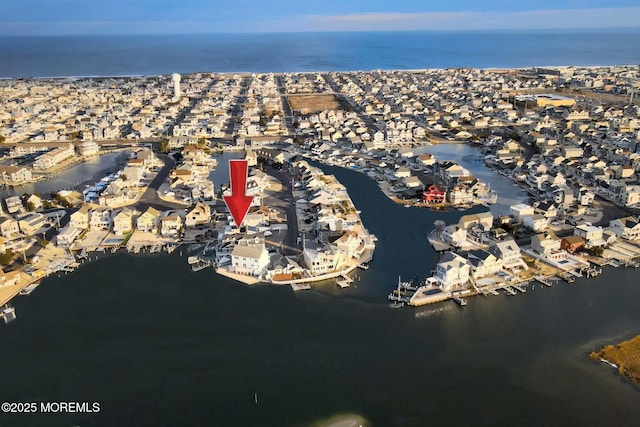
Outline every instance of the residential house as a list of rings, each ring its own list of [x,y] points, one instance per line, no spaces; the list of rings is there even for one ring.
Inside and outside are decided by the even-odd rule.
[[[160,218],[160,212],[153,207],[149,207],[146,211],[137,218],[136,223],[136,227],[138,231],[145,232],[154,232],[157,230]]]
[[[470,278],[470,266],[466,259],[454,252],[446,252],[437,265],[435,272],[434,277],[438,282],[444,292],[451,292],[465,287]]]
[[[522,258],[520,248],[516,242],[512,239],[508,239],[497,243],[489,247],[487,250],[502,262],[503,268],[514,270],[521,268],[528,269],[528,267]]]
[[[554,261],[560,261],[566,257],[566,252],[561,249],[561,239],[551,232],[537,234],[531,238],[531,247],[535,252],[548,259]]]
[[[211,210],[209,205],[199,202],[193,207],[193,209],[188,212],[186,216],[185,223],[186,227],[192,228],[197,226],[206,224],[210,222],[211,218]]]
[[[66,226],[59,230],[58,234],[56,236],[56,244],[61,247],[68,247],[72,245],[75,240],[79,237],[83,230],[74,226],[70,221]]]
[[[636,218],[631,216],[624,217],[610,221],[609,228],[613,230],[619,237],[629,240],[638,240],[640,237],[640,224]]]
[[[423,202],[430,204],[440,204],[444,203],[446,195],[445,190],[440,188],[434,184],[428,187],[423,193]]]
[[[526,216],[530,216],[534,215],[535,209],[531,206],[526,204],[518,204],[510,206],[510,214],[514,217],[516,222],[522,224]]]
[[[3,238],[9,239],[19,234],[19,227],[18,222],[13,218],[6,216],[0,216],[0,233]]]
[[[17,218],[19,227],[21,232],[25,235],[32,235],[36,234],[39,230],[45,226],[46,222],[46,217],[39,213],[32,212],[21,215]]]
[[[70,215],[70,222],[74,228],[82,230],[89,228],[90,222],[90,209],[88,205],[83,204],[80,209]]]
[[[548,218],[540,214],[534,214],[532,215],[528,215],[524,217],[523,225],[527,228],[535,232],[541,232],[547,227],[548,223]]]
[[[183,222],[182,218],[176,214],[172,214],[162,218],[160,222],[161,222],[161,236],[175,236],[179,235],[182,230]]]
[[[27,168],[22,166],[4,165],[0,165],[0,178],[4,183],[11,184],[17,184],[29,182],[32,180],[32,176],[31,171]]]
[[[582,224],[575,227],[574,231],[574,235],[581,237],[585,242],[585,246],[588,248],[605,246],[606,243],[603,237],[603,228],[599,226],[595,226],[591,225]]]
[[[264,243],[260,238],[254,239],[242,239],[236,244],[231,253],[231,267],[234,273],[255,276],[259,277],[266,273],[270,258]]]
[[[560,248],[570,253],[575,253],[581,249],[585,247],[586,242],[582,237],[575,235],[570,236],[562,237]]]
[[[471,276],[475,279],[481,278],[490,275],[497,274],[502,268],[502,261],[490,252],[483,250],[473,250],[468,252],[467,253],[467,257],[470,267]]]
[[[90,212],[90,221],[89,226],[91,230],[110,230],[113,222],[113,210],[109,209],[97,209]]]
[[[113,219],[113,230],[114,234],[121,236],[131,232],[133,228],[133,213],[129,208],[125,208],[115,215]]]
[[[20,197],[18,196],[13,196],[5,199],[5,203],[7,207],[7,212],[11,214],[12,214],[24,211],[24,206]]]

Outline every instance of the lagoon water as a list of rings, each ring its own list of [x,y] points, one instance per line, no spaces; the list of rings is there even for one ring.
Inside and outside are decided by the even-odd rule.
[[[117,254],[81,268],[69,275],[46,279],[32,295],[14,300],[19,319],[0,329],[2,349],[0,401],[97,401],[102,409],[98,414],[6,416],[6,425],[72,425],[95,426],[132,425],[300,426],[338,414],[359,414],[375,426],[474,425],[635,425],[640,413],[637,389],[616,375],[608,366],[590,361],[585,355],[600,345],[634,335],[640,328],[640,311],[636,310],[640,292],[635,269],[608,269],[600,278],[546,288],[538,286],[524,294],[472,298],[463,310],[450,301],[422,308],[391,309],[385,299],[400,275],[424,277],[438,260],[424,238],[437,218],[453,223],[463,212],[436,213],[421,209],[405,209],[389,201],[368,177],[353,171],[327,166],[322,167],[346,185],[368,228],[380,239],[370,270],[358,272],[355,286],[343,291],[330,282],[317,290],[295,293],[287,287],[260,286],[248,287],[215,275],[211,270],[191,273],[184,254],[140,255]],[[453,153],[460,148],[435,147]]]

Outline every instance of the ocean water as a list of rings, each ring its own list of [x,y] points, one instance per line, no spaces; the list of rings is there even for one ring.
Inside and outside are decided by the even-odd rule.
[[[449,67],[526,67],[538,65],[604,65],[640,63],[640,29],[604,30],[406,32],[314,33],[239,34],[116,36],[28,37],[0,37],[0,77],[150,75],[206,71],[219,72],[282,72],[444,68]]]

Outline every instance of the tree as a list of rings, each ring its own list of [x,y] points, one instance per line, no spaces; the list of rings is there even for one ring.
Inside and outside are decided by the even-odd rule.
[[[121,180],[123,181],[127,181],[128,177],[124,174],[123,173],[120,177]]]
[[[198,145],[202,146],[206,144],[206,138],[204,137],[200,137],[198,140]]]
[[[5,253],[0,254],[0,265],[4,266],[8,265],[12,262],[15,255],[15,252],[9,249],[4,252]]]
[[[170,149],[169,145],[169,141],[166,139],[162,139],[159,143],[158,149],[163,153],[167,153],[169,150]]]
[[[38,240],[38,244],[43,248],[45,248],[50,242],[49,240],[42,238]]]
[[[27,209],[28,211],[32,212],[36,210],[35,204],[31,201],[27,201],[26,203]]]
[[[1,135],[0,136],[0,143],[1,143],[5,142],[6,138],[5,136]]]

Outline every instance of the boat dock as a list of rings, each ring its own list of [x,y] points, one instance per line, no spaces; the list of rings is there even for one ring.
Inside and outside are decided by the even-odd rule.
[[[515,295],[518,293],[510,286],[506,286],[502,288],[507,292],[507,294],[511,295]]]
[[[512,284],[511,287],[522,293],[525,293],[527,289],[526,288],[526,283],[522,283],[518,284]]]
[[[535,276],[534,279],[540,283],[548,287],[551,287],[553,284],[550,278],[544,277],[546,276]]]
[[[19,295],[30,295],[40,284],[40,282],[33,282],[22,289],[19,293]]]
[[[349,287],[353,282],[353,279],[349,277],[346,273],[342,273],[340,277],[342,277],[343,278],[336,281],[337,285],[343,288]]]

